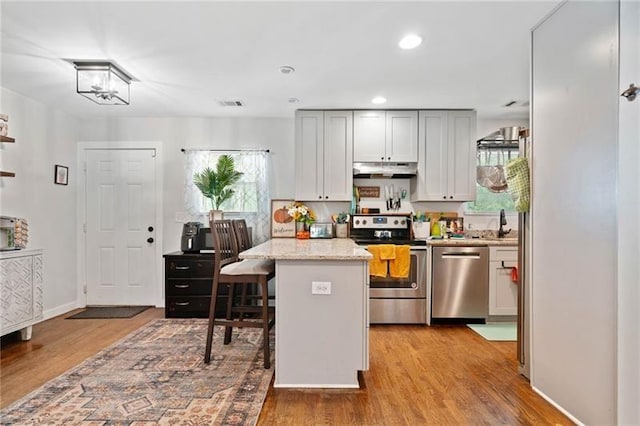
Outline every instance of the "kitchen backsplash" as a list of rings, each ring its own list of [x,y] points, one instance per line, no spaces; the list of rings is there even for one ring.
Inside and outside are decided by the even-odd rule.
[[[457,212],[459,216],[464,217],[465,228],[473,230],[497,230],[499,226],[499,213],[475,214],[464,215],[464,203],[454,202],[419,202],[411,203],[410,198],[410,179],[379,179],[372,178],[368,179],[354,179],[354,186],[379,187],[379,197],[360,197],[360,208],[379,208],[381,214],[388,213],[444,212]],[[330,222],[333,214],[350,211],[351,202],[308,202],[307,205],[313,209],[319,222]],[[403,188],[406,192],[405,199],[400,199],[400,207],[396,210],[388,210],[385,198],[385,186],[390,187],[392,185],[395,193],[402,194]],[[516,213],[506,213],[507,225],[502,228],[517,230],[518,221]]]

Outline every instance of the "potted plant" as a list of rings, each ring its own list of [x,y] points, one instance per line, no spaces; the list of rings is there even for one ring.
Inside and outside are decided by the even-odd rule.
[[[231,188],[240,178],[244,174],[235,169],[235,164],[233,158],[229,155],[223,155],[218,158],[215,170],[209,167],[194,175],[194,184],[202,193],[204,197],[209,198],[211,202],[210,220],[218,220],[222,219],[222,212],[220,209],[223,203],[229,199],[236,192]]]
[[[342,212],[336,215],[334,220],[336,223],[336,238],[348,238],[348,224],[350,216],[346,212]]]
[[[420,239],[429,237],[430,233],[430,228],[429,219],[424,212],[422,213],[418,212],[413,215],[413,228],[414,238],[418,238]]]

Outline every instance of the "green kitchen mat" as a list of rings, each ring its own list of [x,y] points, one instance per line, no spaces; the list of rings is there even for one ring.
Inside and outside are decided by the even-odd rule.
[[[516,341],[517,337],[516,323],[494,323],[490,324],[467,324],[467,326],[487,340],[492,341]]]

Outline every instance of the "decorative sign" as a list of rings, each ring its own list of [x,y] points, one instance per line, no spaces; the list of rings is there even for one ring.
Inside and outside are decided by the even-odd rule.
[[[380,187],[378,186],[358,186],[358,190],[359,192],[360,198],[379,198],[380,196]]]
[[[288,215],[288,208],[295,200],[271,199],[271,238],[294,238],[296,235],[295,222],[292,217]]]

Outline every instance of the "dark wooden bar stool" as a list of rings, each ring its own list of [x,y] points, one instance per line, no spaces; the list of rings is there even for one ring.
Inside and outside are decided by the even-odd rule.
[[[269,307],[267,281],[274,276],[275,267],[273,262],[268,260],[256,260],[250,259],[238,261],[239,247],[232,221],[228,220],[212,221],[210,225],[214,248],[214,275],[204,363],[210,363],[214,325],[220,325],[225,327],[224,345],[228,344],[231,340],[232,331],[233,327],[246,327],[261,328],[263,332],[264,367],[270,369],[269,330],[275,321],[275,309]],[[261,306],[246,305],[247,297],[235,299],[235,287],[239,285],[243,287],[252,283],[256,283],[261,294]],[[215,318],[215,308],[219,287],[226,284],[229,288],[227,303],[226,318]],[[245,319],[243,314],[254,314],[257,318]]]

